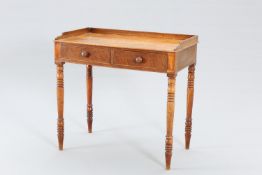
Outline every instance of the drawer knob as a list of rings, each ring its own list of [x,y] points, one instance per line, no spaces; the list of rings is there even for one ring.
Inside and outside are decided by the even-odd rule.
[[[90,55],[90,53],[86,51],[81,51],[81,56],[84,57],[89,57]]]
[[[142,63],[143,62],[143,58],[141,57],[136,57],[135,60],[136,63]]]

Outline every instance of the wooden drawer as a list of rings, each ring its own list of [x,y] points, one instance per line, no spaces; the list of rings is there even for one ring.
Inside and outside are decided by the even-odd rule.
[[[153,52],[149,52],[133,51],[127,50],[115,49],[114,52],[112,60],[112,64],[116,66],[119,66],[134,69],[142,70],[146,70],[160,72],[166,72],[167,68],[167,55],[163,53]]]
[[[110,64],[110,49],[105,47],[100,47],[83,45],[73,44],[67,44],[63,43],[61,46],[61,50],[60,54],[61,58],[62,58],[68,61],[79,63],[87,63],[94,64],[98,63],[106,64]]]

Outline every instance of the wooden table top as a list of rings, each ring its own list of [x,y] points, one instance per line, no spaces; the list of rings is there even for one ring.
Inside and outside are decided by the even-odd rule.
[[[175,52],[182,49],[189,47],[197,43],[197,36],[195,35],[176,34],[172,34],[149,32],[130,31],[120,30],[107,29],[93,28],[86,28],[84,29],[80,29],[72,32],[66,32],[61,36],[56,38],[56,42],[67,43],[81,44],[85,45],[102,46],[116,48],[122,48],[143,50],[147,50],[167,52]]]

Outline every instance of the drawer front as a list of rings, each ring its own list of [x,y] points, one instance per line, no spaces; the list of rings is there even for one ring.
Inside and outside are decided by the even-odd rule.
[[[61,47],[61,57],[66,60],[73,61],[71,62],[90,63],[94,63],[110,64],[110,48],[91,46],[82,45],[68,44],[62,44]]]
[[[166,72],[167,68],[167,55],[163,53],[147,52],[133,51],[116,49],[115,48],[112,60],[113,65],[127,67],[125,68],[129,68],[141,70],[146,70],[160,72]]]

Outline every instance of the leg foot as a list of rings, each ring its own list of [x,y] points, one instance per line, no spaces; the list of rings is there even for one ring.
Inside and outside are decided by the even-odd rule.
[[[63,146],[64,134],[64,120],[62,119],[58,119],[57,127],[58,137],[59,146],[59,150],[63,150]]]
[[[92,133],[92,129],[93,117],[93,111],[92,106],[90,107],[88,107],[88,122],[87,120],[88,124],[88,132],[91,133]]]
[[[166,137],[166,148],[165,146],[166,151],[165,155],[166,163],[166,169],[169,170],[171,165],[172,151],[173,138],[171,137]]]

